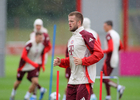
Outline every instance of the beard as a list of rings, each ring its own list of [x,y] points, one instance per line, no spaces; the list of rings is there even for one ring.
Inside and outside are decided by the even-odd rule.
[[[73,32],[76,31],[78,28],[78,26],[74,26],[76,27],[72,27],[74,28],[69,31]]]

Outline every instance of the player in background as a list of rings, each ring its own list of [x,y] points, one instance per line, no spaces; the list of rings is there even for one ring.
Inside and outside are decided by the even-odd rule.
[[[35,32],[42,32],[45,38],[46,37],[49,41],[48,31],[45,27],[44,29],[43,22],[41,19],[36,19],[34,22],[33,26],[34,26],[33,32],[30,34],[30,40],[34,40],[35,38]],[[45,64],[46,64],[48,56],[48,53],[46,53],[45,56]],[[51,44],[49,44],[50,46],[50,50],[51,48]],[[44,37],[43,39],[45,39]]]
[[[44,66],[44,62],[46,49],[45,46],[46,48],[45,44],[42,43],[43,39],[43,34],[40,32],[36,32],[35,36],[35,40],[33,41],[31,40],[26,43],[26,45],[23,50],[21,57],[17,74],[17,79],[14,84],[14,87],[11,94],[10,100],[14,100],[14,99],[16,92],[16,91],[22,80],[26,72],[28,74],[27,77],[27,79],[31,81],[31,85],[28,92],[26,94],[24,98],[24,100],[29,100],[30,95],[34,90],[38,84],[38,76],[39,72],[38,71],[40,66]],[[38,60],[41,55],[42,57],[42,63],[40,64],[38,64]]]
[[[43,33],[43,42],[45,45],[47,50],[45,55],[45,59],[43,60],[45,60],[45,64],[46,64],[48,56],[48,52],[50,51],[51,47],[50,38],[49,40],[48,30],[47,29],[43,27],[43,21],[41,19],[37,19],[34,21],[34,25],[32,26],[34,26],[34,30],[30,35],[30,40],[34,40],[35,38],[35,34],[36,32],[40,32]],[[33,94],[30,99],[31,100],[32,100],[36,99],[37,87],[40,91],[40,95],[39,99],[41,100],[42,99],[44,94],[47,90],[48,89],[46,89],[40,85],[38,84],[36,89],[35,89]],[[38,63],[41,63],[42,62],[41,59],[42,61],[41,57],[41,55],[39,59],[38,58]],[[41,68],[43,68],[43,71],[45,71],[45,66]],[[47,41],[49,42],[46,42]],[[39,71],[40,73],[40,70]]]
[[[101,42],[99,36],[96,31],[92,30],[91,27],[91,22],[89,18],[84,18],[83,25],[85,30],[93,34],[93,35],[96,39],[100,45],[101,47]]]
[[[121,42],[119,34],[114,30],[112,29],[113,25],[112,21],[106,21],[104,24],[104,29],[106,33],[107,31],[105,45],[105,50],[102,51],[106,54],[106,60],[105,58],[104,64],[102,69],[105,76],[110,76],[114,68],[116,68],[118,64],[119,58],[119,52],[122,48],[123,50],[122,42]],[[107,94],[106,99],[107,100],[111,100],[110,91],[110,86],[117,88],[118,91],[120,95],[119,94],[119,98],[121,98],[124,90],[125,88],[125,87],[115,83],[112,81],[108,79],[103,79],[103,81],[105,85]]]
[[[33,31],[30,35],[30,39],[32,40],[36,39],[34,38],[35,36],[35,32],[39,32],[46,33],[47,35],[48,31],[45,27],[44,29],[43,22],[42,20],[38,18],[38,19],[35,20],[33,25],[34,27]]]
[[[99,36],[97,33],[96,31],[95,33],[95,31],[91,29],[91,22],[89,18],[84,18],[83,25],[85,30],[93,34],[93,35],[96,39],[100,45],[101,47],[101,44]],[[90,100],[97,100],[96,96],[93,91],[92,89],[91,97]]]
[[[67,45],[68,49],[69,57],[67,57],[63,59],[60,59],[58,56],[55,60],[54,58],[54,66],[59,66],[65,68],[71,67],[71,75],[68,83],[67,88],[66,100],[90,100],[91,93],[92,87],[91,85],[95,82],[96,72],[96,67],[95,63],[96,63],[101,59],[103,58],[103,53],[101,48],[99,44],[92,34],[84,30],[84,27],[82,26],[83,22],[83,16],[80,12],[74,11],[75,12],[71,12],[68,16],[69,26],[70,31],[73,33],[70,39],[69,38],[68,47]]]
[[[67,80],[68,83],[71,73],[71,70],[69,66],[68,68],[65,69],[65,76]],[[67,88],[65,90],[65,94],[63,95],[63,99],[61,100],[66,100],[66,96]],[[68,50],[68,48],[66,48],[66,52],[65,57],[69,57]]]

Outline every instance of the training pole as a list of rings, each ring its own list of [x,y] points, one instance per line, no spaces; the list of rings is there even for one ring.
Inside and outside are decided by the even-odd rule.
[[[59,100],[59,71],[57,71],[57,77],[56,90],[56,100]]]
[[[122,0],[123,6],[123,37],[124,47],[124,51],[126,51],[128,47],[128,37],[129,33],[128,35],[129,24],[129,20],[128,16],[129,18],[128,12],[129,14],[129,0]]]
[[[102,83],[103,71],[101,71],[100,74],[100,89],[99,100],[102,100]]]
[[[53,72],[53,66],[54,56],[55,44],[56,30],[56,25],[54,25],[53,34],[53,42],[52,53],[51,66],[50,79],[49,93],[49,100],[50,100],[50,95],[52,92],[52,86]]]

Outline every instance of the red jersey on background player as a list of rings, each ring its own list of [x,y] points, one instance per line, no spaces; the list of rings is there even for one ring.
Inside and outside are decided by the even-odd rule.
[[[24,98],[24,100],[28,100],[30,96],[30,94],[34,91],[36,86],[38,83],[39,65],[40,66],[44,66],[45,50],[45,46],[46,48],[45,44],[42,43],[43,39],[43,34],[40,32],[36,32],[35,39],[34,41],[31,40],[27,42],[25,47],[24,48],[22,53],[21,58],[19,65],[17,76],[17,79],[15,83],[14,82],[14,87],[11,94],[10,100],[14,100],[15,94],[16,94],[16,90],[20,84],[26,72],[28,74],[27,77],[27,79],[31,81],[32,83],[30,87],[28,92],[26,94]],[[42,63],[40,64],[38,64],[38,60],[41,55],[42,57]]]
[[[47,29],[43,27],[43,21],[40,19],[36,19],[34,23],[34,30],[30,35],[30,40],[34,41],[35,39],[35,34],[36,32],[40,32],[43,33],[43,43],[46,47],[45,53],[46,52],[44,61],[46,61],[44,63],[46,64],[48,56],[48,52],[50,51],[51,47],[50,38],[49,40],[48,30]],[[42,100],[43,96],[46,91],[47,90],[38,84],[37,88],[40,90],[40,95],[39,99]],[[37,89],[35,89],[33,94],[30,99],[32,100],[36,99],[36,95]],[[41,55],[38,60],[39,65],[42,61],[41,57],[42,59]],[[41,68],[43,68],[43,71],[45,71],[45,66]]]
[[[90,100],[91,92],[92,88],[91,83],[92,85],[95,81],[96,73],[96,67],[95,63],[99,61],[103,57],[103,53],[101,48],[99,44],[96,40],[92,34],[84,30],[84,27],[82,26],[83,22],[83,16],[80,12],[74,11],[75,12],[71,12],[68,16],[69,26],[71,32],[73,32],[73,34],[69,40],[68,45],[68,49],[69,57],[68,57],[64,59],[60,59],[58,56],[57,59],[54,59],[54,66],[59,66],[65,68],[70,67],[71,69],[71,75],[68,83],[67,88],[66,100]]]
[[[99,36],[97,33],[98,32],[96,32],[90,28],[91,24],[91,22],[89,18],[84,18],[83,25],[85,30],[93,34],[93,35],[96,39],[100,45],[101,47],[101,44]],[[92,89],[92,92],[90,100],[97,100],[97,98]]]
[[[123,48],[122,43],[120,39],[120,37],[118,33],[114,30],[112,29],[113,25],[112,21],[106,21],[104,24],[104,30],[107,32],[105,44],[105,50],[102,51],[106,54],[106,60],[105,58],[104,64],[102,69],[105,76],[110,76],[111,72],[112,74],[113,69],[117,67],[119,59],[119,50],[121,50]],[[119,98],[121,98],[124,90],[125,88],[125,87],[115,83],[112,81],[108,79],[103,79],[103,81],[105,85],[107,94],[106,99],[107,100],[111,100],[110,91],[110,86],[112,86],[116,88],[117,88],[117,89],[120,94]]]

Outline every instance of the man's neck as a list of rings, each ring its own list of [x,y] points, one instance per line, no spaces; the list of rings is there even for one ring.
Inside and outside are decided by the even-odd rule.
[[[81,26],[78,26],[79,29]]]
[[[38,40],[37,42],[36,40],[36,44],[39,44]]]
[[[112,31],[112,28],[107,31],[108,33],[111,29]]]

